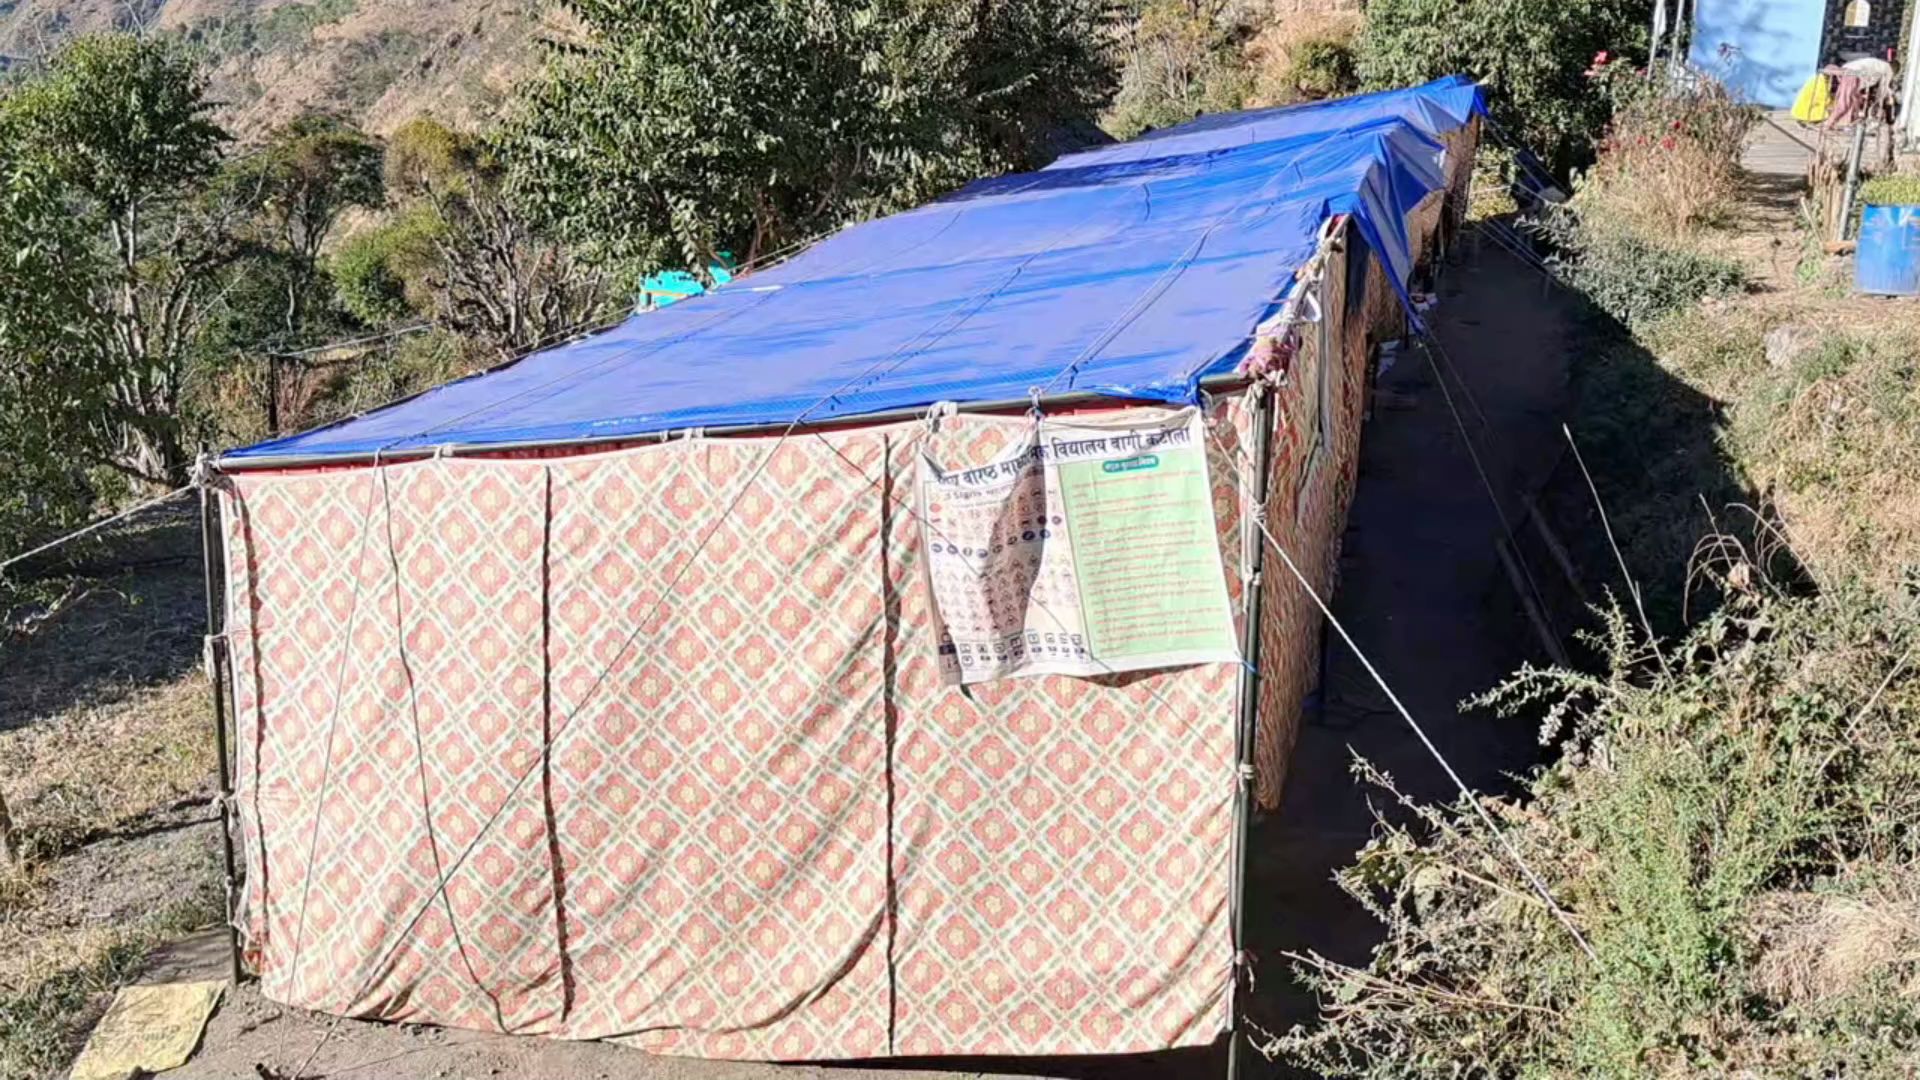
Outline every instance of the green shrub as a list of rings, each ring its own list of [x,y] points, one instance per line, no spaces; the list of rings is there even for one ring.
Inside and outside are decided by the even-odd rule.
[[[1920,645],[1911,596],[1894,600],[1847,590],[1802,600],[1778,597],[1737,557],[1716,566],[1740,598],[1659,656],[1616,609],[1601,640],[1613,661],[1602,676],[1527,671],[1482,702],[1504,710],[1545,706],[1544,738],[1567,740],[1563,759],[1531,777],[1523,804],[1489,800],[1500,838],[1464,803],[1436,807],[1405,798],[1340,881],[1386,925],[1386,938],[1363,968],[1308,955],[1294,959],[1325,1005],[1318,1028],[1296,1028],[1269,1048],[1328,1076],[1386,1077],[1909,1076],[1920,1063],[1920,999],[1900,991],[1920,975],[1916,815],[1920,815],[1920,673],[1908,662]],[[1517,868],[1501,837],[1526,859],[1593,951],[1589,957]],[[1391,779],[1362,765],[1362,774],[1393,791]]]
[[[1920,174],[1901,173],[1873,177],[1862,184],[1859,191],[1859,202],[1864,205],[1920,205]]]
[[[1385,89],[1458,73],[1482,80],[1496,120],[1559,168],[1589,161],[1591,142],[1611,115],[1608,99],[1596,93],[1584,71],[1597,56],[1644,53],[1646,4],[1631,0],[1371,0],[1358,49],[1358,72],[1367,89]]]
[[[424,287],[423,278],[432,262],[432,241],[443,229],[432,214],[417,211],[400,214],[347,240],[332,258],[330,267],[340,305],[366,325],[384,325],[420,311],[417,301]]]
[[[343,20],[357,9],[359,0],[316,0],[310,3],[289,3],[262,11],[256,10],[234,15],[218,15],[190,24],[185,31],[186,38],[205,48],[216,61],[234,56],[257,55],[300,48],[309,43],[315,28]]]
[[[1713,297],[1733,295],[1744,290],[1748,281],[1744,270],[1736,263],[1668,242],[1656,241],[1611,221],[1584,219],[1564,209],[1553,212],[1536,226],[1558,249],[1549,261],[1563,280],[1603,311],[1629,326],[1641,326],[1660,316]]]
[[[1311,98],[1322,98],[1350,93],[1358,87],[1357,58],[1351,41],[1326,37],[1306,39],[1294,45],[1289,64],[1288,80],[1297,91]]]
[[[1116,138],[1128,139],[1150,130],[1173,126],[1208,112],[1228,111],[1242,107],[1255,86],[1237,41],[1243,29],[1206,4],[1196,5],[1180,0],[1147,0],[1123,46],[1124,65],[1117,94],[1101,125]]]

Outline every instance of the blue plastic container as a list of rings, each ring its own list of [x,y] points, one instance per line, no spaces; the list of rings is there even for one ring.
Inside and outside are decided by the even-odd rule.
[[[1856,256],[1856,288],[1863,293],[1894,296],[1920,296],[1920,205],[1867,205],[1863,209]]]

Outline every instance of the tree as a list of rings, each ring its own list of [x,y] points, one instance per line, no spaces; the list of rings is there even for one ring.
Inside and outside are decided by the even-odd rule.
[[[278,331],[267,341],[246,342],[252,348],[269,345],[265,391],[268,433],[277,434],[281,428],[280,366],[273,343],[286,350],[308,344],[310,309],[330,295],[321,261],[322,250],[346,209],[377,206],[382,200],[381,148],[373,139],[343,121],[320,114],[306,114],[277,129],[263,147],[236,162],[226,182],[248,193],[258,207],[250,229],[277,269],[283,303]]]
[[[175,484],[183,481],[188,458],[180,410],[191,343],[217,297],[214,287],[220,269],[236,257],[235,224],[247,211],[245,189],[213,184],[228,137],[211,119],[205,79],[187,48],[168,39],[105,35],[78,39],[51,59],[45,71],[0,100],[0,133],[22,168],[47,185],[68,219],[91,239],[95,249],[89,267],[72,266],[87,286],[83,331],[108,393],[95,421],[104,442],[104,463],[141,482]]]
[[[1610,105],[1584,75],[1597,53],[1644,53],[1650,5],[1643,0],[1372,0],[1360,42],[1358,72],[1369,89],[1402,86],[1461,72],[1483,81],[1495,118],[1562,169],[1590,161],[1590,145],[1609,117]]]
[[[479,341],[504,357],[550,342],[604,313],[613,290],[609,273],[582,264],[567,247],[544,234],[504,195],[502,165],[487,144],[424,117],[401,127],[390,139],[383,168],[387,190],[399,213],[391,222],[343,251],[339,261],[351,274],[342,293],[369,315],[396,310],[401,299],[431,314],[441,325]]]
[[[723,250],[748,262],[854,218],[910,206],[979,175],[1037,164],[1062,128],[1089,122],[1113,88],[1109,0],[883,0],[855,6],[820,0],[564,0],[587,32],[579,46],[556,50],[543,73],[523,86],[500,144],[514,194],[539,220],[598,259],[628,260],[642,268],[705,264]]]
[[[310,114],[297,118],[274,132],[265,145],[236,164],[236,183],[253,188],[259,205],[256,228],[264,242],[288,256],[296,276],[286,285],[283,330],[290,342],[298,341],[304,312],[311,300],[312,285],[321,274],[321,252],[346,209],[378,206],[382,200],[382,148],[373,139],[345,122],[324,115]]]
[[[43,173],[6,157],[13,147],[0,143],[0,552],[11,554],[45,531],[77,523],[93,499],[85,477],[86,464],[98,458],[100,432],[93,420],[108,406],[110,379],[83,331],[89,315],[87,281],[93,270],[92,250],[56,195],[56,186]],[[8,598],[0,582],[0,607]]]
[[[1147,130],[1189,121],[1199,113],[1240,108],[1253,83],[1241,54],[1240,38],[1246,29],[1235,25],[1224,0],[1146,0],[1125,41],[1126,63],[1108,127],[1120,138],[1131,138]]]

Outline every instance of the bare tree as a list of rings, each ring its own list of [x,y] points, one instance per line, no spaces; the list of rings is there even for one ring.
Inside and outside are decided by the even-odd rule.
[[[585,265],[567,247],[536,230],[503,193],[501,169],[483,145],[428,118],[405,125],[390,138],[386,158],[386,184],[392,200],[427,217],[429,226],[420,233],[425,251],[415,253],[437,322],[484,343],[503,356],[513,356],[584,325],[604,313],[612,298],[612,283],[605,271]]]

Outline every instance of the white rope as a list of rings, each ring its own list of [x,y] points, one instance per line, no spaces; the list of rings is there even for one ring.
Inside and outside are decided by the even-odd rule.
[[[86,536],[194,489],[195,485],[190,484],[136,504],[107,518],[103,519],[0,562],[0,573],[17,564]]]
[[[382,332],[330,342],[295,350],[267,353],[273,357],[283,359],[297,359],[302,357],[406,336],[431,329],[434,324],[430,322],[420,322]]]
[[[1466,785],[1450,762],[1425,731],[1296,564],[1290,555],[1269,530],[1264,520],[1254,519],[1255,526],[1339,636],[1363,666],[1369,675],[1484,824],[1494,838],[1590,961],[1599,962],[1596,953],[1552,894],[1551,890],[1501,830],[1475,793]],[[1224,452],[1234,453],[1215,436],[1215,440]],[[1247,462],[1242,452],[1239,456],[1244,469]]]

